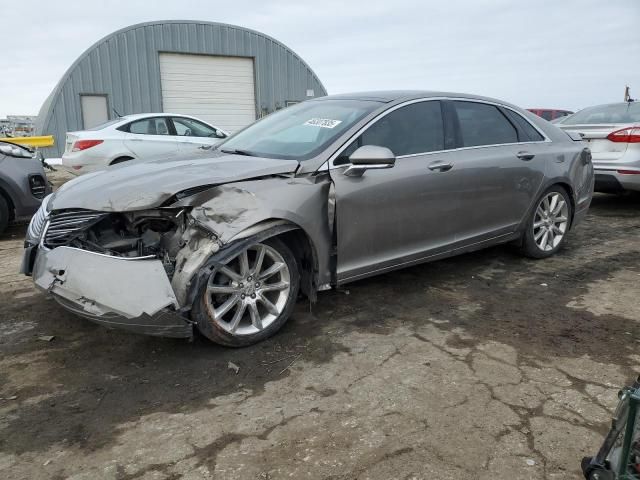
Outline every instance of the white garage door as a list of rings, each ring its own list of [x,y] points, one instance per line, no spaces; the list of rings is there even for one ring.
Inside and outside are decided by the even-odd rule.
[[[164,112],[192,115],[230,132],[234,132],[253,122],[256,118],[253,59],[247,58],[161,53],[160,60],[161,83]]]

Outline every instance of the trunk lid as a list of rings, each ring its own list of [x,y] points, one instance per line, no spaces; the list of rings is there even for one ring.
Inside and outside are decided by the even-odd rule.
[[[617,161],[624,156],[628,147],[628,143],[616,142],[612,142],[606,137],[613,132],[635,124],[595,124],[571,125],[559,124],[558,127],[567,132],[573,132],[578,133],[587,144],[591,152],[594,163],[612,163]]]
[[[65,148],[64,153],[70,153],[72,150],[73,145],[79,138],[78,132],[70,132],[66,134],[65,143]]]

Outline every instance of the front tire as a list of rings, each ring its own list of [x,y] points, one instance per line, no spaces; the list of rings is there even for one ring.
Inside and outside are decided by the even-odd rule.
[[[536,202],[536,207],[530,215],[523,233],[522,249],[524,254],[529,257],[538,259],[550,257],[560,250],[564,244],[569,228],[572,216],[572,206],[568,193],[563,187],[556,185],[545,191]]]
[[[8,225],[9,219],[9,207],[5,198],[0,194],[0,233],[4,232]]]
[[[215,268],[198,291],[191,315],[201,333],[214,342],[225,346],[240,347],[251,345],[272,336],[286,323],[294,308],[299,289],[300,279],[297,262],[293,254],[286,244],[277,238],[272,238],[249,246],[223,265]]]

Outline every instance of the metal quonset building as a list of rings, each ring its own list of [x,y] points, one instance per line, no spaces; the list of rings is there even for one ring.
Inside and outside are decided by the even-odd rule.
[[[309,98],[326,95],[326,90],[311,68],[289,48],[265,34],[233,25],[198,21],[161,21],[138,24],[117,31],[100,40],[81,55],[66,72],[41,107],[36,123],[36,135],[55,135],[55,146],[42,151],[46,157],[60,156],[64,150],[65,132],[89,128],[121,115],[152,112],[168,112],[192,115],[232,132],[273,111]]]

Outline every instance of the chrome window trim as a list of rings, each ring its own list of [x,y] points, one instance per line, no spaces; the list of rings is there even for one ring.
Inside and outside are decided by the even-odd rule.
[[[406,101],[389,108],[372,119],[355,133],[322,164],[317,170],[322,170],[327,168],[332,169],[341,168],[349,164],[334,165],[334,160],[345,150],[350,146],[353,141],[357,138],[376,122],[385,116],[398,109],[411,104],[433,101],[451,100],[452,101],[465,101],[473,103],[481,103],[503,108],[510,110],[521,117],[525,121],[531,125],[543,138],[543,140],[482,145],[441,150],[417,153],[397,156],[398,159],[435,154],[453,152],[474,149],[495,147],[533,144],[552,143],[547,134],[531,122],[517,111],[511,107],[506,105],[481,99],[476,99],[456,97],[424,97]]]

